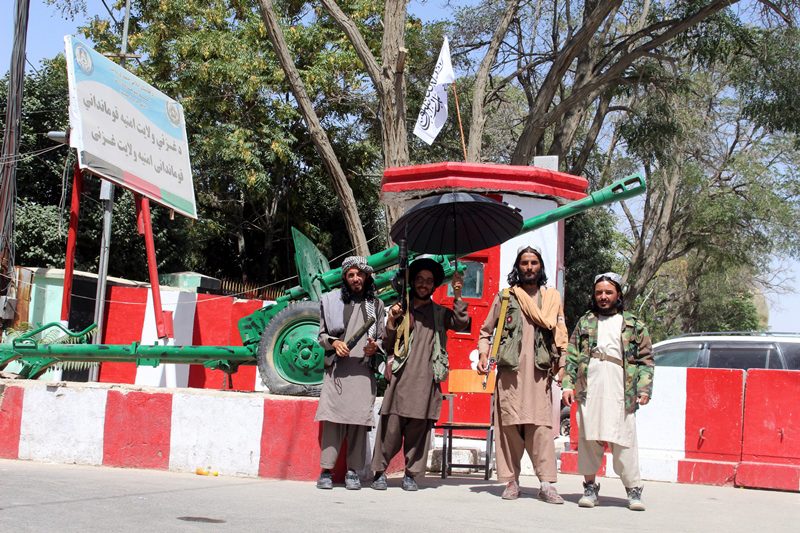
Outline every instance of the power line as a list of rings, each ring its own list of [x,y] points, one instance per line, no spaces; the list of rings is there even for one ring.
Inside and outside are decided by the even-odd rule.
[[[61,144],[24,153],[2,157],[0,157],[0,164],[14,163],[37,157],[49,152],[56,150],[65,146]]]
[[[227,298],[234,298],[242,296],[278,285],[283,284],[299,277],[295,275],[269,284],[260,286],[240,292],[228,295],[223,295],[207,299],[203,299],[202,303],[215,301]],[[38,286],[33,283],[19,280],[16,280],[20,286],[29,286],[32,290],[47,291],[47,287]],[[137,302],[114,300],[105,300],[108,304],[131,305],[146,305],[146,302]],[[73,292],[69,295],[74,298],[92,301],[96,301],[96,298],[85,296]],[[0,272],[0,277],[14,280],[16,279]],[[136,287],[151,290],[144,284]]]

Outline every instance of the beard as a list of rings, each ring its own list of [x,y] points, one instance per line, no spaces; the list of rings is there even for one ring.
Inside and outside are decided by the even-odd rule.
[[[432,292],[429,292],[428,295],[424,296],[424,297],[420,295],[415,287],[411,287],[411,294],[412,298],[415,298],[419,300],[426,300],[431,299],[432,295]]]
[[[598,314],[606,316],[617,314],[618,310],[617,305],[619,301],[619,300],[613,302],[609,308],[605,309],[601,308],[595,300],[595,306],[597,309]]]
[[[541,270],[531,273],[520,273],[520,283],[526,285],[531,284],[539,286],[541,283],[543,275]]]
[[[351,294],[356,295],[361,295],[364,291],[364,284],[348,284],[348,288]]]

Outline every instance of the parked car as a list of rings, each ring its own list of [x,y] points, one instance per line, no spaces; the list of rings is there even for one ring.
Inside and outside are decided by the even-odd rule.
[[[656,366],[746,369],[755,368],[800,370],[800,334],[793,333],[725,332],[689,334],[660,342],[653,345],[653,350]]]

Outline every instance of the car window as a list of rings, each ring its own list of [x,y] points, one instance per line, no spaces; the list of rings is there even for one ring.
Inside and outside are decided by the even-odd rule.
[[[702,347],[702,343],[682,343],[656,348],[654,356],[656,366],[682,367],[696,367]]]
[[[784,365],[780,357],[779,351],[776,349],[770,351],[768,356],[767,369],[783,369]]]
[[[800,343],[789,343],[783,342],[779,344],[786,362],[786,368],[792,370],[800,370]]]
[[[766,368],[771,355],[777,359],[778,355],[775,346],[767,343],[718,343],[712,342],[709,347],[708,368],[728,368],[737,369]]]

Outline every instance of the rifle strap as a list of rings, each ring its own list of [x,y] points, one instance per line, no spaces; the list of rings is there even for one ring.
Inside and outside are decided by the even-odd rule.
[[[497,352],[498,352],[503,331],[510,297],[510,290],[507,288],[501,292],[501,303],[500,312],[495,330],[490,356],[490,359],[496,359]]]
[[[408,288],[408,272],[406,269],[405,276],[405,285],[403,289],[404,294],[400,297],[404,299],[405,311],[401,323],[397,330],[394,351],[394,357],[401,365],[407,355],[410,347],[410,316],[412,312],[410,308],[410,300]]]

